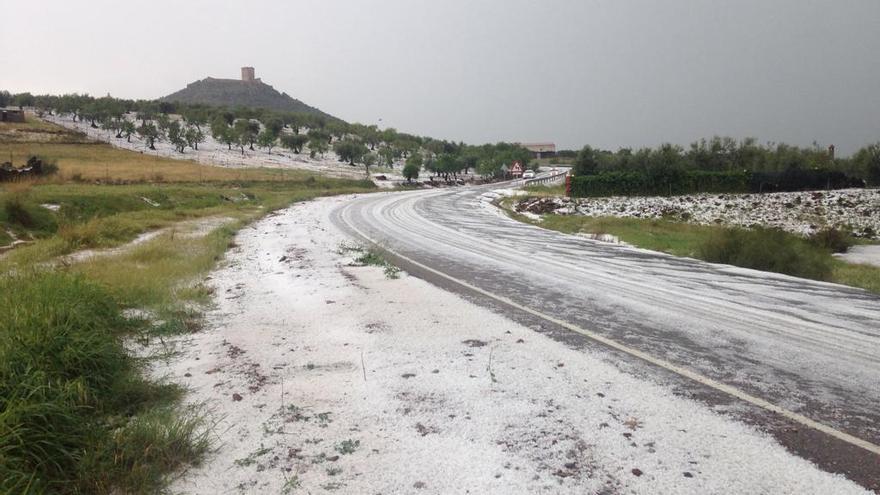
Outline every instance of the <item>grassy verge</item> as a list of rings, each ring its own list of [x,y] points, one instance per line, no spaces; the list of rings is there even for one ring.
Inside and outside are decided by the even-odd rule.
[[[0,192],[0,232],[34,241],[0,256],[0,401],[0,493],[154,493],[162,489],[167,474],[185,464],[197,462],[207,449],[206,428],[198,412],[178,406],[180,391],[175,385],[154,383],[143,376],[145,360],[130,355],[125,345],[148,343],[158,336],[198,330],[200,321],[199,305],[210,300],[210,290],[199,283],[224,255],[238,227],[291,203],[323,195],[370,191],[371,183],[326,179],[299,173],[263,180],[114,185],[131,173],[126,164],[132,153],[110,148],[109,181],[99,186],[64,179],[6,186]],[[146,242],[109,256],[71,263],[58,263],[58,256],[85,248],[105,248],[127,243],[141,233],[206,217],[225,218],[223,226],[201,235],[181,235],[172,228]],[[48,145],[30,142],[31,149],[45,152]],[[84,151],[91,145],[68,145]],[[70,156],[62,149],[59,162]],[[0,142],[0,155],[7,150]]]
[[[747,231],[742,229],[719,226],[705,226],[665,220],[606,217],[543,215],[540,223],[512,211],[512,203],[523,198],[507,198],[501,204],[510,216],[518,220],[552,230],[570,234],[584,233],[613,235],[634,246],[679,256],[698,258],[707,261],[782,273],[856,287],[880,294],[880,267],[848,263],[834,257],[822,238],[810,242],[798,236],[779,231],[766,229]]]
[[[124,319],[110,291],[83,277],[70,274],[41,272],[16,275],[0,279],[0,310],[4,316],[0,325],[0,491],[6,493],[109,493],[118,488],[127,493],[153,493],[161,484],[161,473],[198,458],[208,446],[198,416],[177,413],[168,407],[180,395],[177,387],[152,383],[143,378],[139,363],[124,350],[122,337],[136,329],[132,321]]]

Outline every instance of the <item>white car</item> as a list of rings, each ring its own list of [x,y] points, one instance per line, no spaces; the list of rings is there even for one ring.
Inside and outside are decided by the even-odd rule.
[[[531,179],[535,177],[535,172],[532,170],[528,170],[523,173],[523,179]]]

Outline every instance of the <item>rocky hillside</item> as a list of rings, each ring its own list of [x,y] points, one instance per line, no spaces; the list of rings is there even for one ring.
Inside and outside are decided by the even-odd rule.
[[[188,84],[186,88],[161,98],[160,101],[207,104],[217,106],[264,108],[279,111],[305,113],[320,115],[330,119],[337,120],[336,118],[302,102],[276,90],[271,86],[259,80],[247,81],[232,79],[219,79],[210,77]]]

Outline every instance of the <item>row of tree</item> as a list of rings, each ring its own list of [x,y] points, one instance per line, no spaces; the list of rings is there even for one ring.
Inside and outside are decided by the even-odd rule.
[[[514,161],[529,164],[531,153],[516,144],[503,143],[474,146],[399,132],[392,128],[380,129],[376,125],[351,124],[317,115],[244,108],[230,108],[140,100],[130,100],[74,94],[56,96],[52,95],[11,94],[0,91],[0,104],[34,107],[38,114],[67,114],[71,119],[113,131],[117,138],[130,140],[134,134],[153,150],[157,141],[168,141],[182,154],[188,147],[197,150],[208,132],[217,141],[242,152],[257,146],[270,151],[279,146],[298,154],[307,150],[312,157],[332,151],[343,161],[350,165],[363,164],[368,172],[370,167],[376,165],[392,167],[402,162],[406,164],[405,176],[415,179],[423,168],[433,176],[453,181],[461,175],[473,172],[492,177],[504,176]]]
[[[759,144],[754,138],[739,140],[727,137],[714,137],[692,143],[688,149],[673,144],[664,144],[655,148],[621,149],[616,152],[595,149],[587,145],[577,153],[573,166],[574,175],[590,175],[608,172],[642,172],[657,176],[685,171],[730,172],[747,172],[769,174],[779,174],[790,171],[803,170],[817,170],[840,173],[861,179],[871,184],[880,185],[880,143],[866,146],[849,158],[836,158],[831,150],[822,148],[815,144],[807,148],[778,143]]]

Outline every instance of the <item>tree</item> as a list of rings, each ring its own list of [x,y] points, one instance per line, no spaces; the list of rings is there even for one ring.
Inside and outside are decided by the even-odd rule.
[[[333,139],[340,140],[347,134],[349,130],[347,124],[339,121],[332,121],[324,128],[328,135],[328,144],[332,144]]]
[[[257,144],[261,147],[267,149],[268,153],[272,154],[271,153],[272,148],[277,144],[278,136],[273,130],[267,127],[267,128],[260,132],[257,138]]]
[[[121,131],[121,123],[118,119],[110,117],[104,120],[101,124],[101,129],[114,132],[116,138],[120,139],[122,138]]]
[[[355,131],[369,147],[370,151],[374,151],[376,146],[381,142],[381,136],[376,125],[371,125],[369,126],[359,126]]]
[[[852,159],[856,168],[865,178],[870,185],[875,186],[880,186],[880,142],[864,147],[857,152]]]
[[[407,162],[402,171],[404,177],[410,182],[414,179],[418,179],[420,168],[420,166],[407,160]]]
[[[420,152],[413,152],[406,160],[406,165],[409,166],[411,165],[416,167],[419,169],[421,168],[424,162],[423,157]]]
[[[167,133],[169,127],[171,122],[167,114],[161,113],[155,119],[158,130],[163,133]]]
[[[443,153],[438,155],[434,166],[436,173],[443,176],[445,180],[449,180],[450,173],[454,178],[464,167],[463,162],[460,157],[452,153]]]
[[[174,147],[176,151],[183,153],[187,144],[185,136],[185,132],[178,121],[173,121],[168,124],[167,132],[168,140]]]
[[[305,135],[297,134],[286,134],[281,137],[281,145],[285,148],[291,150],[294,154],[299,154],[309,138]]]
[[[234,125],[234,132],[238,142],[240,145],[244,144],[248,145],[250,150],[254,150],[253,146],[260,131],[259,124],[248,119],[238,119]],[[245,153],[242,145],[242,154]]]
[[[345,138],[336,142],[334,146],[334,151],[339,157],[340,161],[348,161],[350,166],[354,166],[355,162],[361,160],[366,155],[368,151],[365,145],[360,140],[353,138]]]
[[[264,127],[264,131],[268,131],[277,138],[277,137],[281,135],[281,132],[284,127],[285,123],[280,118],[276,117],[267,118],[263,121]]]
[[[300,129],[303,125],[305,120],[301,115],[294,113],[289,114],[285,115],[283,122],[286,125],[291,129],[294,134],[299,134]]]
[[[197,151],[199,143],[204,142],[205,138],[204,134],[197,125],[187,126],[184,136],[187,145]]]
[[[461,159],[464,173],[467,174],[472,168],[476,169],[479,159],[479,155],[474,151],[467,151],[462,154]]]
[[[362,160],[364,165],[367,176],[369,176],[370,170],[369,172],[370,167],[376,164],[378,158],[375,153],[368,152],[364,155]]]
[[[201,133],[201,127],[207,123],[208,117],[208,113],[206,109],[200,108],[187,108],[181,112],[185,121],[189,124],[196,127],[196,128]]]
[[[381,159],[381,163],[385,164],[393,169],[394,161],[397,156],[399,156],[398,152],[393,148],[387,144],[383,144],[379,149],[378,154]]]
[[[323,157],[324,153],[326,153],[329,149],[329,145],[326,139],[323,134],[318,134],[313,136],[311,129],[308,136],[308,144],[310,156],[311,158],[315,158],[318,153]]]
[[[159,137],[159,132],[155,125],[151,122],[147,122],[146,124],[142,124],[136,131],[139,137],[144,140],[149,149],[156,150],[154,143]]]
[[[578,153],[574,163],[572,171],[575,176],[590,175],[595,174],[598,168],[599,164],[596,151],[588,145],[585,145]]]
[[[130,138],[133,133],[135,133],[136,129],[134,123],[124,118],[121,125],[121,134],[126,138],[127,142],[130,142]]]
[[[227,145],[230,151],[235,141],[233,130],[222,115],[217,115],[211,122],[210,128],[212,137],[217,141]]]
[[[405,158],[411,153],[418,150],[420,144],[416,140],[403,134],[398,134],[394,142],[394,146],[400,153],[403,158]]]

